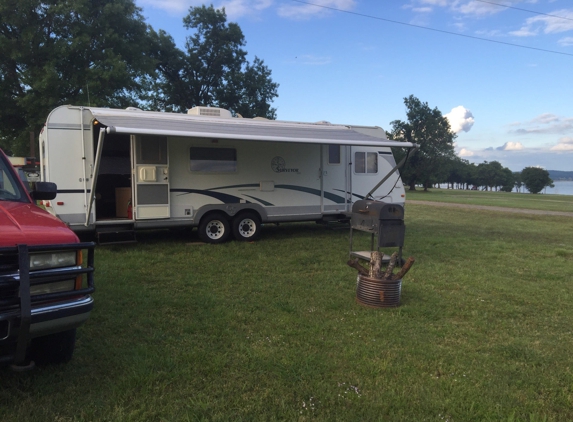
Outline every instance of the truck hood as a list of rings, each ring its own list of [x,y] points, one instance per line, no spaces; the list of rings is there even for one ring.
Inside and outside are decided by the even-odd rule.
[[[11,247],[20,244],[35,245],[76,243],[80,240],[77,237],[62,221],[36,206],[32,204],[27,203],[4,201],[0,201],[0,247]]]

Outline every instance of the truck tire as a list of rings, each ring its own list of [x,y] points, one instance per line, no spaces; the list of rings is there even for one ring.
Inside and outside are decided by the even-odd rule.
[[[32,340],[30,348],[30,359],[40,365],[66,363],[70,361],[74,352],[76,336],[76,329],[72,329],[70,330],[36,338]]]
[[[235,217],[232,224],[233,226],[233,233],[236,240],[243,241],[253,241],[259,238],[261,228],[261,224],[259,216],[254,212],[243,212]]]
[[[225,242],[230,237],[230,226],[229,221],[226,215],[222,213],[212,213],[203,217],[198,228],[198,232],[199,236],[204,243],[216,244]]]

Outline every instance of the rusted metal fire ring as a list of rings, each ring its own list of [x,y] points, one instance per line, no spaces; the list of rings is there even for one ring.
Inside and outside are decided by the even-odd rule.
[[[356,298],[357,302],[364,306],[375,308],[386,307],[396,307],[400,305],[401,290],[402,280],[383,280],[372,278],[359,274],[357,275],[357,283]]]

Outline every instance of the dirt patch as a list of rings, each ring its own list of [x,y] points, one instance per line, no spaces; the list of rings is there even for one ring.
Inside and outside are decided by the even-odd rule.
[[[550,211],[529,209],[513,208],[493,206],[463,204],[439,202],[412,200],[407,200],[406,204],[424,205],[442,207],[447,207],[469,209],[473,209],[493,211],[500,212],[515,213],[539,215],[543,215],[564,216],[573,217],[573,212]]]

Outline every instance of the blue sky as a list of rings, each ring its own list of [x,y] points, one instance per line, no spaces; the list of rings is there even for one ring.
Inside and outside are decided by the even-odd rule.
[[[279,96],[274,103],[278,119],[311,122],[325,120],[335,123],[374,125],[390,130],[390,121],[406,119],[403,98],[412,95],[438,109],[449,118],[453,130],[457,132],[456,153],[471,162],[496,161],[516,172],[528,166],[539,166],[549,170],[573,171],[573,0],[412,0],[408,1],[310,0],[306,3],[290,0],[216,0],[205,4],[225,8],[229,22],[237,22],[245,35],[250,62],[257,55],[272,71],[272,79],[279,84]],[[205,3],[193,0],[136,0],[149,24],[170,34],[181,49],[189,32],[183,28],[182,19],[191,7]]]

